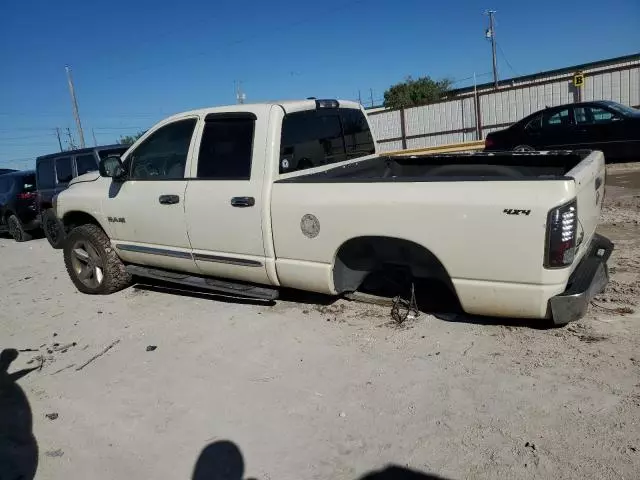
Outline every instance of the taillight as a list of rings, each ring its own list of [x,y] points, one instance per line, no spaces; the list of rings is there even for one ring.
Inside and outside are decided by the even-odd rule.
[[[488,149],[494,146],[495,143],[493,139],[489,136],[487,136],[485,140],[485,149]]]
[[[545,262],[544,266],[547,268],[561,268],[571,265],[575,257],[576,251],[576,244],[578,217],[577,206],[576,199],[562,206],[555,208],[549,212],[547,223],[547,240]]]
[[[36,197],[36,193],[32,192],[22,192],[24,193],[19,193],[17,196],[18,199],[23,200],[33,199]]]

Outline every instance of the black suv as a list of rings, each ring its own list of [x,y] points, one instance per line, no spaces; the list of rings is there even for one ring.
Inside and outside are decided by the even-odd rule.
[[[62,152],[41,156],[36,159],[36,169],[38,200],[38,209],[40,214],[42,226],[47,239],[53,248],[62,248],[65,235],[61,223],[56,217],[52,207],[53,198],[68,187],[69,182],[76,177],[92,171],[97,171],[99,161],[111,155],[122,155],[127,149],[128,145],[114,144],[116,145],[101,146]]]
[[[40,225],[37,207],[36,179],[34,171],[17,171],[0,175],[0,233],[8,233],[18,242],[26,241],[32,238],[31,232],[39,229]]]

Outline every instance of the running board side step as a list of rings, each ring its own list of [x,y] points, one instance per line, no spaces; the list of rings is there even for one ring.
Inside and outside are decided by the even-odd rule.
[[[200,289],[204,289],[212,292],[253,299],[268,301],[272,301],[277,299],[279,295],[278,289],[262,286],[258,286],[247,283],[236,282],[180,273],[171,271],[135,265],[127,265],[126,269],[129,274],[135,276],[153,279]]]

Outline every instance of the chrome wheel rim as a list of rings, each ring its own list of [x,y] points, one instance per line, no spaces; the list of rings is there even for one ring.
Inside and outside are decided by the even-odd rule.
[[[71,260],[72,266],[80,282],[87,287],[94,289],[99,287],[102,283],[104,278],[103,272],[104,266],[103,261],[95,247],[88,242],[83,240],[77,240],[74,244],[71,250]]]
[[[513,151],[518,152],[531,152],[535,150],[531,147],[527,145],[520,145],[516,147],[515,147]]]

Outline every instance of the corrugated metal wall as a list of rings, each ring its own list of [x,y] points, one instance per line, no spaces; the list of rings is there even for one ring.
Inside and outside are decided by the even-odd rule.
[[[515,78],[510,86],[501,86],[497,91],[490,88],[478,89],[481,138],[493,131],[501,129],[536,111],[549,107],[580,101],[611,100],[632,106],[640,106],[640,58],[631,61],[604,64],[583,70],[585,83],[580,92],[572,85],[572,74],[564,73],[538,77],[534,80],[520,81]],[[474,96],[466,94],[456,99],[402,110],[371,112],[369,118],[375,135],[382,151],[417,148],[477,140],[476,106]],[[404,133],[403,128],[402,115],[404,115]]]

